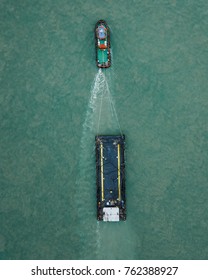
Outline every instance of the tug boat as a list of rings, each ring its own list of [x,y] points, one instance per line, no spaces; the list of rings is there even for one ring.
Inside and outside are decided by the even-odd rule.
[[[109,68],[111,65],[111,59],[110,40],[110,31],[106,21],[102,20],[100,20],[96,23],[95,28],[95,37],[96,57],[96,62],[98,67],[101,68]]]
[[[125,185],[125,159],[124,155],[125,145],[125,135],[113,135],[115,136],[107,135],[99,135],[95,137],[96,153],[96,163],[97,185],[97,220],[100,221],[112,222],[125,221],[126,219],[126,208]]]

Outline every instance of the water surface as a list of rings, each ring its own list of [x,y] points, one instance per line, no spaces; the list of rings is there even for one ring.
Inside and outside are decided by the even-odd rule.
[[[65,1],[20,1],[9,0],[0,2],[0,125],[0,259],[208,259],[207,231],[208,207],[208,183],[207,172],[208,168],[207,141],[208,100],[207,95],[208,82],[207,51],[208,6],[207,1],[173,1],[126,1],[122,0],[112,1]],[[121,130],[126,136],[126,167],[127,221],[119,223],[97,223],[96,218],[96,191],[94,138],[97,133],[120,133]],[[93,29],[98,19],[105,19],[110,25],[113,56],[112,67],[101,72],[96,68]]]

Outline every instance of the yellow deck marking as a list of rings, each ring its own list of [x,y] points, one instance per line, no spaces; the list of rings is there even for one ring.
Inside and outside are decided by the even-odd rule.
[[[121,198],[121,193],[120,178],[120,144],[117,145],[118,153],[118,199],[120,202]]]
[[[103,145],[101,142],[100,149],[100,159],[101,163],[100,161],[101,167],[101,198],[103,202],[104,199],[104,184],[103,169]]]

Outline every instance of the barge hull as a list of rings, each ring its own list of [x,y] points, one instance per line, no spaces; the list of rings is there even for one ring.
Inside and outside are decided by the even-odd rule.
[[[121,136],[101,135],[95,137],[96,149],[96,166],[97,188],[97,219],[100,221],[115,221],[126,220],[126,208],[125,185],[125,136],[123,135]]]

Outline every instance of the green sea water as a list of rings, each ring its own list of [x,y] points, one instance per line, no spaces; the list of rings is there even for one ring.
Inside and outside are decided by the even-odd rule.
[[[0,259],[208,259],[208,70],[208,2],[204,0],[133,0],[98,1],[92,0],[29,1],[1,0],[0,5]],[[96,183],[94,138],[97,133],[126,134],[126,173],[127,221],[118,223],[105,223],[96,221]],[[94,25],[100,19],[106,19],[111,31],[112,67],[99,72],[95,62]]]

